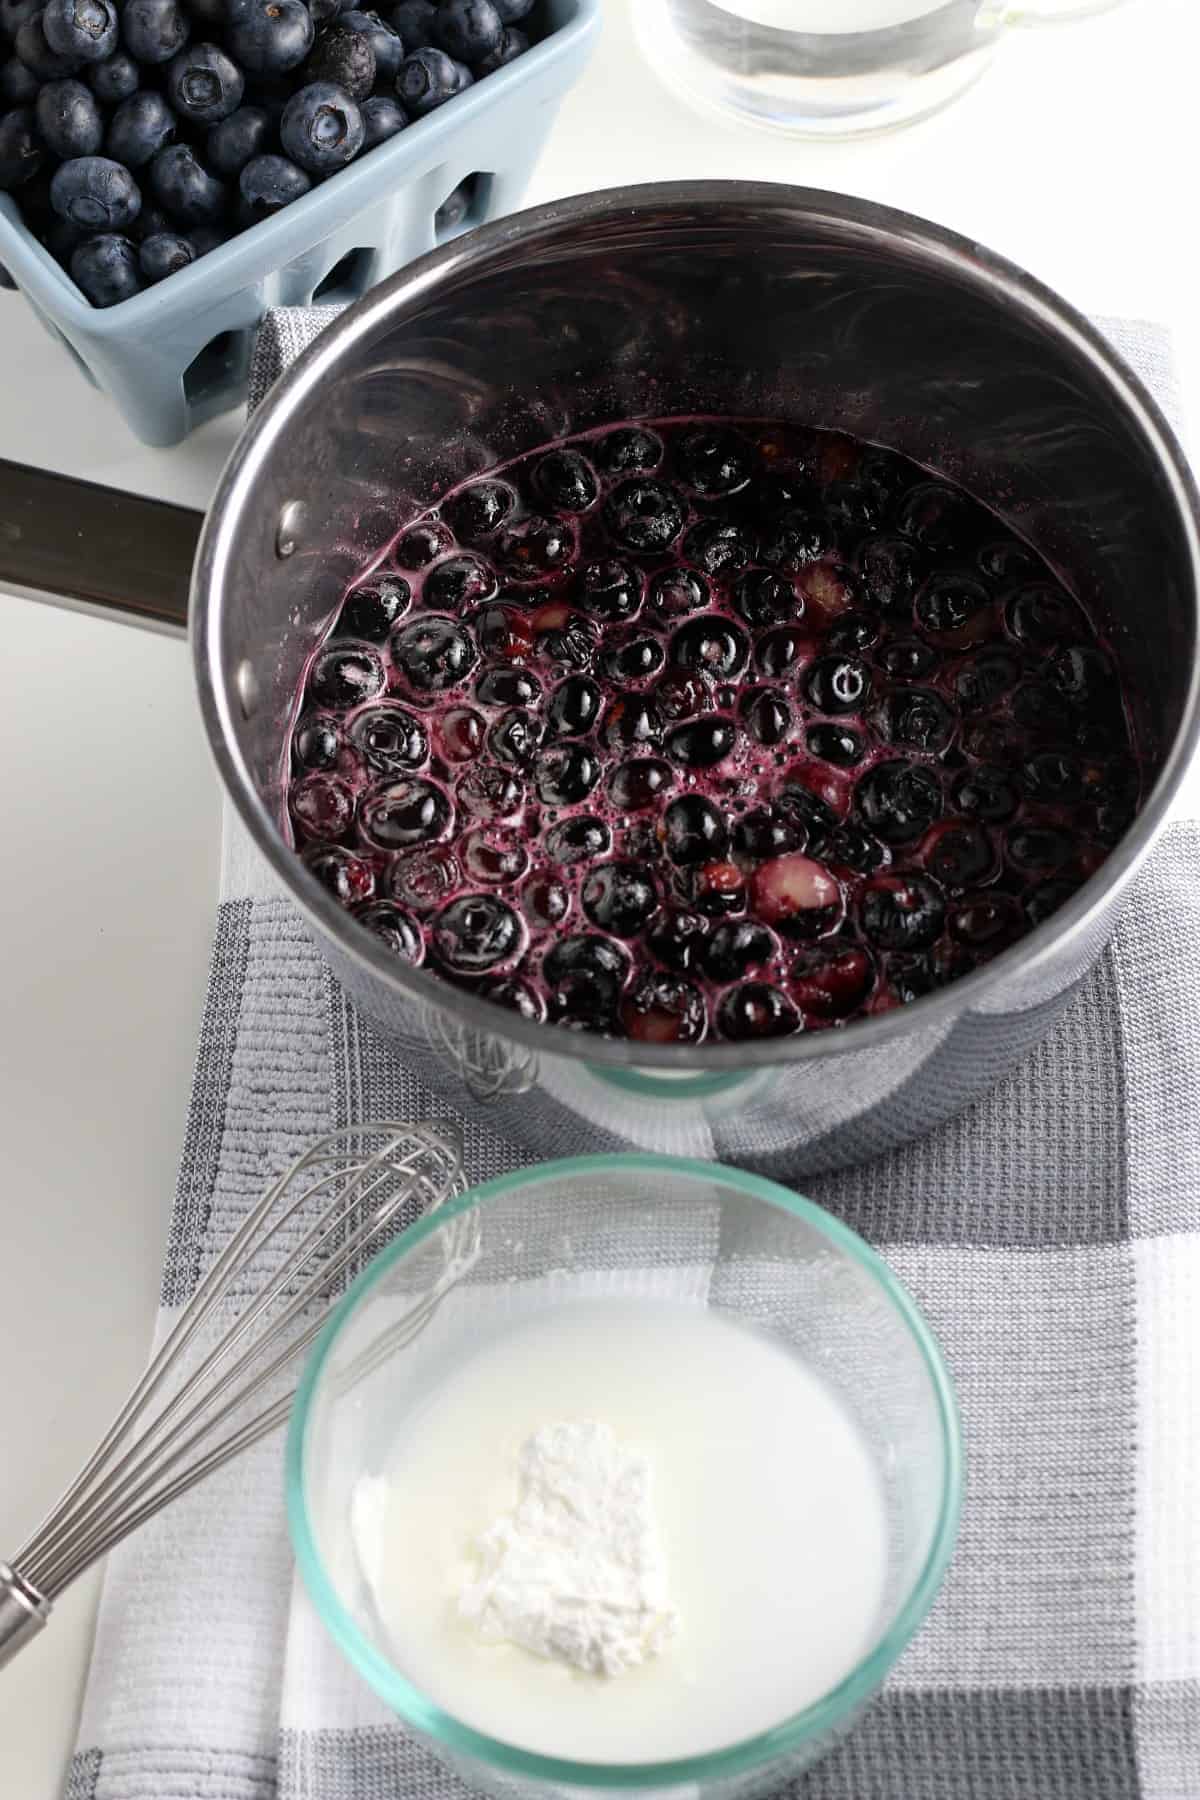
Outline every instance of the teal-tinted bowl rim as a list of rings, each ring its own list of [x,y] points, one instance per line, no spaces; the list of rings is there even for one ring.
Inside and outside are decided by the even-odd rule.
[[[446,1748],[518,1777],[602,1789],[661,1787],[731,1776],[784,1757],[841,1726],[879,1687],[928,1614],[953,1551],[961,1509],[963,1465],[960,1422],[954,1392],[940,1349],[916,1304],[883,1261],[855,1232],[812,1202],[768,1180],[715,1163],[674,1157],[628,1154],[558,1159],[486,1182],[417,1221],[374,1259],[337,1305],[310,1353],[294,1402],[286,1449],[286,1494],[288,1521],[298,1568],[322,1622],[357,1671],[405,1722]],[[804,1220],[870,1276],[908,1328],[930,1375],[941,1424],[945,1462],[941,1502],[930,1551],[911,1591],[886,1634],[840,1683],[811,1705],[767,1731],[704,1755],[645,1764],[580,1762],[541,1755],[474,1730],[438,1707],[397,1671],[364,1636],[340,1602],[326,1574],[310,1530],[303,1483],[305,1436],[313,1397],[326,1360],[345,1323],[396,1262],[455,1217],[523,1187],[535,1187],[584,1174],[664,1173],[715,1181]]]

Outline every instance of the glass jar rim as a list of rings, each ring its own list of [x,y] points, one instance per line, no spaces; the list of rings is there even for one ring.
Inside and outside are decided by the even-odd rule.
[[[469,1756],[511,1776],[598,1789],[660,1788],[735,1776],[784,1756],[843,1725],[882,1682],[930,1612],[955,1546],[962,1499],[963,1457],[960,1420],[953,1386],[938,1344],[918,1306],[881,1257],[856,1232],[815,1203],[770,1180],[717,1163],[654,1154],[603,1154],[553,1160],[486,1181],[418,1220],[376,1256],[337,1303],[309,1355],[293,1404],[285,1455],[287,1517],[297,1566],[322,1623],[354,1668],[403,1721],[449,1751]],[[841,1681],[816,1701],[763,1732],[700,1755],[648,1763],[598,1763],[544,1755],[477,1731],[441,1708],[396,1669],[367,1638],[338,1598],[316,1546],[305,1495],[304,1467],[307,1426],[325,1362],[346,1323],[394,1265],[450,1221],[521,1189],[588,1174],[669,1174],[718,1183],[805,1221],[870,1277],[908,1330],[929,1375],[941,1432],[943,1467],[937,1519],[924,1563],[887,1628]]]

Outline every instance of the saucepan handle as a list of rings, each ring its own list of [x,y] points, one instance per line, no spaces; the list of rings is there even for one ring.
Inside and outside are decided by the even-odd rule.
[[[56,601],[161,630],[185,632],[191,568],[203,516],[200,512],[12,462],[0,461],[0,593]]]

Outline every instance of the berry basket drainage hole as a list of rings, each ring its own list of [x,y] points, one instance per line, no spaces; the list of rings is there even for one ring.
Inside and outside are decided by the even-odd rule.
[[[227,330],[216,335],[194,357],[183,373],[183,388],[187,403],[194,404],[214,393],[244,382],[249,360],[249,332]]]
[[[376,253],[372,247],[359,247],[349,251],[338,260],[312,292],[312,305],[352,301],[361,296],[371,284],[372,274]]]
[[[494,178],[493,174],[476,171],[459,182],[437,209],[434,221],[435,243],[444,243],[481,223],[486,216]]]

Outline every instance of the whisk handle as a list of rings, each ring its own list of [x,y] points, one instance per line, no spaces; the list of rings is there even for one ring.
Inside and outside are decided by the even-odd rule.
[[[0,1562],[0,1669],[44,1628],[51,1610],[51,1603],[7,1563]]]

